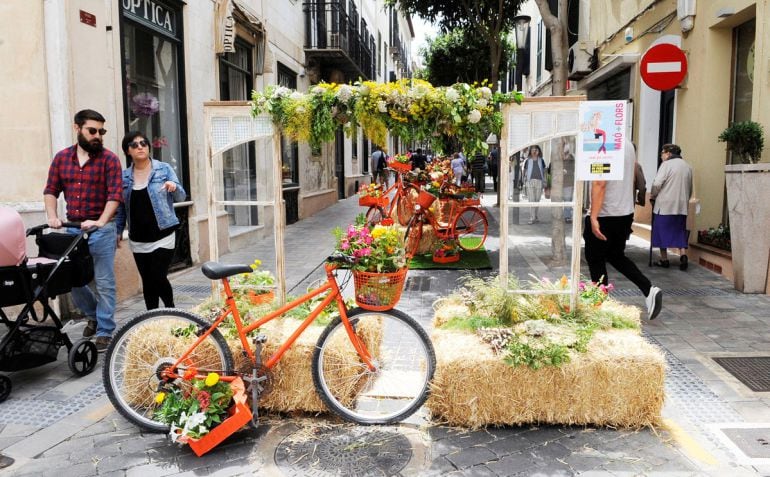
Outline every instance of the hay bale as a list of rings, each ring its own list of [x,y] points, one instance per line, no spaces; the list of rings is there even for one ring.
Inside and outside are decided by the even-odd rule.
[[[422,226],[423,232],[416,254],[419,255],[431,253],[440,247],[443,242],[436,237],[435,231],[430,224],[425,224]],[[406,231],[406,227],[397,225],[400,235],[403,237]]]
[[[260,408],[283,412],[297,411],[314,412],[325,412],[327,409],[316,392],[312,375],[312,358],[318,338],[324,330],[324,326],[309,326],[283,355],[280,360],[270,372],[270,392],[261,397]],[[160,327],[157,322],[143,326],[140,340],[132,340],[127,347],[125,366],[127,387],[126,398],[131,404],[152,403],[155,396],[158,381],[154,379],[148,382],[147,376],[154,373],[157,356],[179,357],[197,338],[194,334],[186,339],[171,338],[166,327]],[[299,326],[301,321],[289,318],[278,318],[262,326],[260,331],[268,336],[268,341],[262,348],[262,361],[266,362]],[[373,355],[378,356],[381,330],[379,320],[362,320],[357,327],[357,333]],[[341,334],[338,341],[332,341],[326,351],[328,360],[336,359],[340,362],[359,362],[359,358],[346,336]],[[201,344],[195,349],[189,358],[199,369],[216,368],[216,351],[212,345]],[[224,336],[234,358],[234,370],[242,372],[250,372],[251,366],[241,351],[242,346],[238,337]],[[338,369],[340,373],[346,372],[347,376],[340,376],[339,382],[349,383],[350,389],[345,391],[352,397],[366,383],[349,379],[356,371],[351,367],[340,366],[335,368],[333,364],[331,369]]]
[[[449,424],[474,428],[490,425],[516,425],[538,423],[570,425],[596,425],[635,428],[660,424],[664,393],[665,361],[661,352],[641,338],[636,331],[628,330],[597,331],[585,353],[573,353],[571,362],[559,367],[544,367],[537,370],[522,366],[514,368],[507,364],[475,335],[455,331],[434,330],[432,337],[437,359],[437,367],[427,405],[434,417]]]

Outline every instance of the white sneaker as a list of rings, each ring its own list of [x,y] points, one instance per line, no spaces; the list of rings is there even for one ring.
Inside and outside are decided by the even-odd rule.
[[[655,286],[653,286],[645,300],[648,312],[648,319],[652,320],[656,318],[660,312],[662,307],[662,298],[663,294],[661,289]]]

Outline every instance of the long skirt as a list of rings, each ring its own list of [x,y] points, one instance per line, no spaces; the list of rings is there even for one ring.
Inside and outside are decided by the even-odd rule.
[[[688,248],[688,242],[689,232],[686,228],[687,215],[665,215],[653,214],[652,235],[652,246],[659,248]]]

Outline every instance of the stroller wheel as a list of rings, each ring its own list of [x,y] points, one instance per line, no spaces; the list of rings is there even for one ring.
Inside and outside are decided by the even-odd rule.
[[[68,358],[68,363],[69,367],[73,373],[79,376],[84,376],[88,374],[95,368],[98,358],[98,354],[96,346],[91,340],[81,339],[75,343],[69,351]]]
[[[10,394],[12,389],[12,383],[9,377],[4,375],[0,375],[0,403],[6,400]]]

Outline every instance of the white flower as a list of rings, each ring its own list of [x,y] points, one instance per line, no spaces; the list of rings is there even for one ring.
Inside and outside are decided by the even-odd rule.
[[[316,86],[312,88],[311,91],[314,94],[321,94],[324,92],[324,88],[323,88],[320,86]]]
[[[469,114],[467,118],[470,123],[474,124],[479,122],[481,118],[481,112],[475,109],[474,108]]]
[[[273,96],[276,97],[282,97],[287,96],[290,92],[289,88],[287,88],[283,86],[280,86],[274,90]]]
[[[304,96],[303,94],[297,91],[295,91],[291,93],[289,97],[293,100],[301,100]]]
[[[383,100],[379,100],[377,103],[377,107],[379,112],[386,113],[387,111],[387,103]]]
[[[460,97],[459,93],[454,89],[452,88],[448,88],[445,95],[447,100],[454,102],[458,101]]]
[[[353,93],[352,89],[347,85],[341,85],[338,90],[336,94],[336,95],[342,102],[346,102],[352,97]]]
[[[363,96],[365,96],[369,95],[370,91],[369,85],[361,84],[358,89],[359,89],[359,93]]]
[[[483,98],[482,98],[478,100],[477,101],[476,103],[481,107],[486,107],[488,104],[488,100]]]
[[[492,97],[492,93],[489,87],[482,87],[478,89],[478,91],[484,99],[489,99]]]

